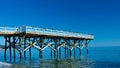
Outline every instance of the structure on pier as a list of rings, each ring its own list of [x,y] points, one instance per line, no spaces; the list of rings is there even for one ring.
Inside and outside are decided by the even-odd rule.
[[[5,40],[5,46],[0,48],[5,50],[4,56],[6,59],[6,52],[9,48],[10,54],[10,56],[11,58],[13,53],[15,59],[16,55],[16,49],[19,52],[20,56],[21,59],[23,53],[25,58],[26,56],[26,51],[29,50],[30,58],[31,56],[31,47],[32,47],[36,48],[39,52],[40,57],[42,57],[42,53],[43,53],[42,51],[49,47],[51,50],[51,55],[57,56],[57,57],[61,56],[61,48],[64,48],[65,53],[65,57],[68,50],[69,50],[70,57],[72,54],[72,50],[74,50],[74,55],[75,53],[75,49],[78,48],[80,52],[78,53],[81,53],[81,50],[84,48],[86,48],[88,54],[88,47],[89,41],[94,39],[94,36],[90,34],[79,33],[64,31],[49,29],[39,28],[27,26],[24,26],[20,27],[0,27],[0,36],[4,36]],[[11,48],[13,48],[13,52],[12,54]]]

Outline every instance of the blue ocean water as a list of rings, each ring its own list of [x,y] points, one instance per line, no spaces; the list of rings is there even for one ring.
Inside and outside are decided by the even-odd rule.
[[[48,49],[45,50],[43,56],[44,57],[40,59],[39,54],[37,50],[33,49],[32,54],[32,56],[30,60],[29,53],[27,53],[27,57],[25,61],[24,57],[21,61],[19,58],[19,54],[16,54],[16,59],[15,61],[13,57],[10,61],[9,56],[9,49],[7,52],[8,56],[7,54],[7,58],[8,59],[4,60],[4,52],[2,49],[0,52],[0,62],[5,62],[13,64],[13,67],[15,68],[19,67],[20,68],[24,67],[22,68],[120,68],[120,47],[89,47],[89,53],[87,56],[86,51],[84,48],[82,51],[82,55],[79,54],[79,50],[76,49],[76,55],[72,54],[72,57],[69,57],[69,54],[67,54],[67,58],[65,58],[64,51],[65,50],[62,50],[62,54],[61,58],[57,58],[51,57],[49,52],[51,51]]]
[[[95,60],[95,67],[98,68],[120,68],[120,47],[92,47],[91,46],[89,55],[90,59]]]

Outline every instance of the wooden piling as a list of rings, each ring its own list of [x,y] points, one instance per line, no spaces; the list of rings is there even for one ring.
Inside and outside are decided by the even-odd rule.
[[[44,40],[44,38],[42,36],[40,39],[40,48],[42,49],[42,44]],[[39,53],[40,58],[42,58],[42,51],[41,49]]]
[[[74,40],[74,47],[73,45],[74,49],[74,58],[76,55],[76,47],[75,43],[76,45],[76,40]]]
[[[31,46],[29,49],[29,55],[31,61]],[[28,38],[29,42],[31,42],[31,38]],[[29,46],[31,45],[30,43]]]
[[[70,48],[70,58],[72,55],[72,50]]]
[[[88,47],[87,49],[87,56],[88,54]]]
[[[79,54],[81,57],[82,53],[82,49],[79,48]]]
[[[66,48],[67,49],[65,45],[65,53],[64,54],[66,59],[66,50],[67,52]]]
[[[85,47],[86,45],[86,52],[88,56],[88,46],[89,40],[86,40]]]
[[[61,58],[61,48],[59,48],[59,58]]]
[[[26,47],[26,38],[24,38],[24,50]],[[24,51],[24,59],[26,59],[26,51]]]
[[[16,40],[14,35],[13,40],[13,47],[14,51],[13,49],[14,55],[14,60],[16,57],[16,50],[15,52],[16,44],[15,46],[16,42],[15,43]]]
[[[12,55],[11,46],[11,37],[9,35],[8,39],[9,37],[9,47],[10,55],[10,59],[12,59]]]
[[[54,37],[55,46],[54,44],[54,50],[55,48],[54,53],[54,58],[56,58],[56,51],[57,51],[56,47],[57,49],[56,40]]]
[[[52,57],[52,47],[51,49],[51,59]],[[54,42],[52,40],[52,38],[50,42]],[[52,46],[54,44],[51,44],[51,48]]]
[[[5,37],[5,46],[4,57],[6,60],[6,56],[7,44],[7,37]]]
[[[74,48],[74,57],[76,57],[76,48]]]
[[[20,59],[22,59],[22,44],[21,37],[19,37],[19,41],[20,49],[19,55],[20,53]]]

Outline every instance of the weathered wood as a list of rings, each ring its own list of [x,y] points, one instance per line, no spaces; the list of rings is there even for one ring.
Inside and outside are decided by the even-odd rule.
[[[11,46],[11,37],[9,35],[8,39],[9,37],[9,47],[10,55],[10,59],[12,59],[12,55]]]
[[[85,43],[87,55],[88,55],[88,46],[89,40],[86,40],[86,43]]]
[[[16,58],[16,50],[15,52],[16,44],[15,46],[16,42],[15,43],[16,40],[14,35],[13,39],[13,43],[14,49],[13,47],[14,51],[13,50],[14,54],[14,58]]]
[[[43,49],[43,46],[42,45],[44,41],[44,38],[42,36],[40,39],[40,45],[39,45],[41,49]],[[42,51],[43,50],[39,50],[39,55],[41,59],[42,57]]]
[[[5,46],[4,57],[6,60],[6,56],[7,44],[7,37],[5,37]]]
[[[26,47],[26,38],[24,38],[24,50]],[[24,51],[24,59],[26,59],[26,51]]]
[[[21,37],[19,37],[19,41],[20,49],[19,53],[20,55],[20,59],[22,59],[22,42]]]
[[[32,56],[31,52],[31,49],[32,45],[29,49],[29,56],[31,61],[31,54]],[[31,42],[31,40],[32,39],[28,38],[29,42]],[[29,46],[31,45],[33,44],[29,44]]]

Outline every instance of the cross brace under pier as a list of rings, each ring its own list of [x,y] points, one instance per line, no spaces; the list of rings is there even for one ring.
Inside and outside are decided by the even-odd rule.
[[[83,48],[86,48],[87,55],[88,53],[88,45],[90,40],[88,39],[71,38],[57,37],[40,36],[38,37],[34,36],[32,37],[24,35],[22,36],[18,36],[8,35],[10,36],[5,36],[5,49],[4,56],[6,59],[6,52],[9,48],[10,52],[10,58],[12,57],[12,53],[15,59],[16,57],[16,51],[18,51],[20,56],[20,59],[22,59],[22,54],[24,54],[24,58],[26,58],[26,51],[29,51],[29,55],[31,58],[32,54],[30,53],[32,53],[31,49],[34,48],[38,50],[39,51],[39,55],[41,59],[43,56],[43,50],[48,49],[46,48],[50,48],[51,49],[51,53],[50,53],[52,57],[54,54],[54,57],[59,57],[60,59],[61,55],[65,54],[64,55],[66,59],[67,55],[72,56],[73,54],[71,53],[74,53],[74,57],[76,54],[76,49],[80,49],[79,50],[80,55]],[[63,51],[61,50],[64,50],[64,53],[62,53]],[[13,54],[12,52],[13,49]],[[72,52],[73,50],[74,52]]]

